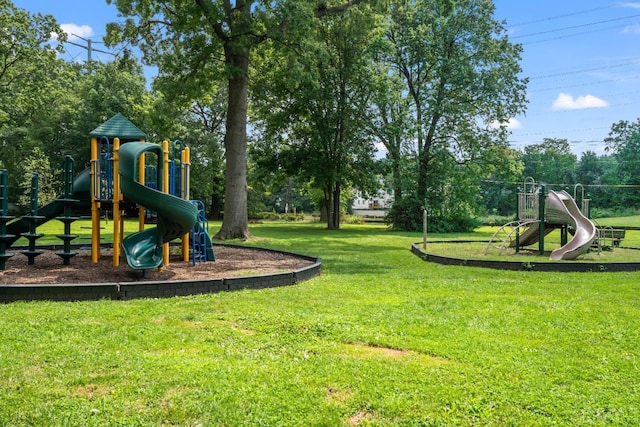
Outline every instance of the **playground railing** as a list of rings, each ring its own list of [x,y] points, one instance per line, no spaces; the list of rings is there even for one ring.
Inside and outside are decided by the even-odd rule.
[[[527,193],[519,193],[518,196],[519,200],[518,207],[519,208],[518,217],[521,221],[537,220],[538,218],[539,198],[537,193],[525,192]]]

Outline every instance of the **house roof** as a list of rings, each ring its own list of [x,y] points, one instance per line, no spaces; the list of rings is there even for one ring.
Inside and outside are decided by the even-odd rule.
[[[123,139],[131,139],[133,140],[146,139],[147,135],[138,128],[124,116],[120,113],[118,113],[89,133],[89,137],[100,137],[104,136],[108,138],[113,138],[117,137]]]

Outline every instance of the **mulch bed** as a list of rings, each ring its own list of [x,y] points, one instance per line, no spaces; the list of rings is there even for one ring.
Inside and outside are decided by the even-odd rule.
[[[180,256],[172,254],[169,265],[159,269],[147,270],[145,279],[141,270],[134,270],[128,266],[126,260],[123,256],[118,267],[112,265],[112,250],[102,250],[100,262],[92,264],[89,250],[81,250],[78,255],[71,259],[71,265],[65,267],[61,258],[49,250],[35,258],[35,265],[27,265],[27,257],[19,253],[19,249],[12,248],[10,252],[16,254],[6,262],[6,271],[0,271],[0,284],[54,284],[99,283],[175,280],[218,278],[275,273],[296,270],[313,264],[313,262],[290,254],[239,247],[218,246],[214,248],[216,258],[214,262],[198,263],[194,266],[192,262],[185,263]]]

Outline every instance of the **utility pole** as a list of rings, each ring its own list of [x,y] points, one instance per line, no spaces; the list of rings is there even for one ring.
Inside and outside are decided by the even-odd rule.
[[[94,42],[90,39],[84,38],[79,36],[75,34],[70,34],[77,38],[86,42],[86,46],[81,44],[70,41],[65,42],[70,44],[87,50],[87,62],[92,62],[92,52],[97,52],[107,54],[115,57],[116,54],[102,50],[96,49],[92,46]]]

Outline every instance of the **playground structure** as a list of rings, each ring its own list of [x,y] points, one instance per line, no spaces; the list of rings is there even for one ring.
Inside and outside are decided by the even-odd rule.
[[[514,249],[517,253],[523,247],[538,243],[539,254],[543,255],[545,251],[545,237],[552,231],[559,228],[561,236],[561,247],[551,251],[550,260],[574,260],[594,247],[600,250],[610,237],[612,248],[624,237],[624,230],[614,230],[610,228],[599,228],[590,218],[590,200],[584,197],[584,187],[580,184],[575,184],[573,198],[568,192],[547,190],[544,184],[538,184],[531,178],[527,178],[523,186],[523,190],[518,195],[518,219],[502,226],[492,237],[485,250],[485,255],[492,249],[498,249],[501,254],[508,249]],[[572,238],[568,239],[568,234],[572,234]],[[576,201],[580,200],[580,208]]]
[[[79,214],[90,212],[92,234],[91,239],[91,256],[93,264],[99,262],[101,249],[101,218],[110,211],[113,218],[113,266],[119,266],[122,249],[130,268],[141,270],[160,267],[169,263],[169,242],[181,238],[182,257],[185,262],[189,260],[189,240],[196,242],[192,247],[193,262],[215,261],[211,240],[205,228],[203,231],[204,206],[189,200],[190,162],[190,150],[179,141],[174,142],[172,160],[169,155],[169,143],[165,140],[161,145],[144,142],[147,136],[121,114],[117,114],[91,133],[91,166],[74,177],[72,157],[66,156],[64,166],[64,189],[62,194],[52,202],[42,207],[37,206],[38,179],[36,174],[32,179],[31,209],[29,213],[16,220],[8,214],[8,177],[6,171],[0,171],[0,270],[5,270],[6,260],[15,255],[6,251],[23,235],[29,242],[29,248],[20,252],[28,257],[30,265],[42,251],[36,248],[35,241],[43,236],[35,231],[37,227],[54,218],[64,222],[64,233],[56,236],[63,241],[63,250],[56,253],[67,266],[77,253],[71,250],[71,242],[78,236],[71,234],[71,224],[79,218]],[[137,211],[139,231],[124,237],[124,211],[130,212]],[[157,226],[145,229],[146,215],[157,217]]]

